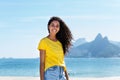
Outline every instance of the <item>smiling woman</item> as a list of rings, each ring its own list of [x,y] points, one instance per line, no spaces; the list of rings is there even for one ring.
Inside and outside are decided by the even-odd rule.
[[[50,18],[50,19],[48,23],[48,29],[49,35],[41,40],[38,46],[38,50],[40,51],[40,80],[69,80],[68,74],[67,71],[65,64],[64,58],[65,54],[68,50],[71,44],[72,36],[72,35],[69,29],[65,23],[64,24],[63,20],[58,17],[54,17]],[[65,72],[65,76],[64,74]]]
[[[81,63],[85,63],[85,67],[83,64],[79,64],[78,62],[74,63],[74,60],[70,58],[70,60],[66,61],[66,65],[64,62],[64,56],[68,49],[70,44],[69,40],[68,40],[70,36],[65,33],[69,33],[69,31],[66,27],[61,25],[62,22],[54,18],[51,18],[50,21],[51,21],[48,25],[49,34],[48,32],[47,34],[47,27],[45,27],[50,16],[54,15],[57,16],[61,17],[66,22],[73,34],[76,43],[77,38],[78,40],[78,44],[82,43],[81,38],[85,38],[88,42],[89,39],[89,41],[93,40],[95,36],[100,32],[103,36],[107,36],[110,40],[114,41],[118,41],[119,44],[120,40],[120,36],[119,38],[120,30],[120,0],[68,0],[34,0],[0,0],[0,58],[6,59],[7,58],[36,58],[40,56],[36,53],[38,53],[36,49],[39,39],[41,39],[40,45],[43,47],[39,48],[40,53],[41,65],[45,64],[45,68],[43,70],[41,66],[41,70],[44,72],[48,70],[52,71],[55,70],[59,70],[59,74],[61,72],[65,72],[67,66],[67,70],[70,74],[69,76],[71,77],[71,69],[74,76],[79,75],[81,75],[78,77],[84,76],[84,74],[86,78],[86,74],[91,75],[97,75],[95,70],[94,74],[87,72],[96,69],[99,71],[98,73],[102,75],[104,74],[107,75],[112,74],[116,75],[115,71],[116,71],[118,76],[120,76],[119,74],[120,70],[118,64],[120,61],[116,64],[116,67],[112,64],[113,67],[111,67],[111,63],[109,68],[105,65],[101,67],[101,66],[94,67],[95,63],[91,65],[86,66],[87,62],[81,62],[81,60],[75,59],[75,61],[79,61]],[[18,65],[18,70],[16,70],[16,66],[12,65],[10,65],[11,63],[5,61],[5,65],[1,62],[0,61],[0,65],[2,68],[0,67],[0,73],[2,77],[4,73],[6,76],[11,76],[10,73],[13,74],[17,75],[22,74],[23,77],[25,73],[33,74],[29,76],[34,76],[34,72],[35,73],[39,75],[39,70],[35,69],[31,69],[32,67],[28,65],[23,65],[23,69],[20,69]],[[0,80],[7,80],[11,79],[12,80],[13,79],[8,77],[5,79],[0,78]],[[32,78],[25,78],[25,80],[32,80]],[[107,78],[103,80],[113,80],[111,79]],[[91,60],[88,60],[88,64],[90,64]],[[52,55],[48,55],[49,51]],[[120,80],[120,78],[118,79],[112,79],[115,80]],[[46,61],[44,64],[44,57]],[[68,65],[67,64],[67,62],[71,62]],[[115,63],[117,62],[115,61],[111,61]],[[57,62],[57,67],[53,65],[56,65]],[[78,79],[79,80],[85,80],[83,79]],[[75,65],[73,67],[73,64],[77,64]],[[99,63],[98,60],[96,63]],[[52,69],[51,70],[51,66],[52,64]],[[102,70],[102,68],[106,68]],[[73,80],[77,80],[77,79],[73,79]],[[97,80],[101,80],[103,79],[99,79]],[[44,38],[42,37],[47,36]],[[21,62],[24,63],[25,61]],[[32,63],[31,60],[30,63]],[[102,62],[105,63],[105,61]],[[19,64],[19,62],[16,63]],[[94,80],[96,79],[90,79]],[[65,36],[67,35],[68,37]],[[13,68],[10,67],[12,66]]]

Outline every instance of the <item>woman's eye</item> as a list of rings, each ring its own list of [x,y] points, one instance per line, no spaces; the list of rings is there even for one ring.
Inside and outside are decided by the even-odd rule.
[[[50,25],[53,27],[54,27],[54,24]]]

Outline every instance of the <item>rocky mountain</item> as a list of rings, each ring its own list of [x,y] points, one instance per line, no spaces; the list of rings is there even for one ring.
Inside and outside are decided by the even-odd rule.
[[[85,38],[81,38],[77,39],[73,44],[73,47],[76,47],[83,44],[87,42]]]
[[[114,41],[110,41],[111,43],[116,45],[116,46],[120,47],[120,42]]]
[[[76,57],[91,58],[103,58],[116,57],[120,57],[120,47],[117,46],[111,43],[110,42],[107,37],[101,37],[103,36],[99,33],[93,41],[84,43],[85,44],[80,45],[76,47],[71,48],[68,55],[66,56],[69,57]]]

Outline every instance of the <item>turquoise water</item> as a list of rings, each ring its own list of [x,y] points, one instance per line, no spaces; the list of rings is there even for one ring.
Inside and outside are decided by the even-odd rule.
[[[99,59],[101,58],[97,58],[91,59],[87,58],[79,59],[81,58],[76,59],[72,58],[70,59],[66,59],[67,62],[66,63],[68,67],[68,71],[69,71],[71,76],[86,77],[106,77],[115,76],[113,77],[117,76],[120,76],[120,59],[113,59],[103,58]]]
[[[112,77],[120,76],[120,59],[101,58],[96,58],[92,59],[88,58],[66,58],[65,60],[67,68],[68,71],[70,76],[85,77],[107,77],[114,76]],[[39,76],[39,59],[0,59],[0,76]]]

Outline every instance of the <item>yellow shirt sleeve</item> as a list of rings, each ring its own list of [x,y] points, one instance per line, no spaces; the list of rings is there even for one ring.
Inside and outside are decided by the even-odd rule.
[[[42,49],[42,50],[46,50],[46,43],[44,39],[43,39],[39,42],[38,47],[37,49],[39,50]]]

